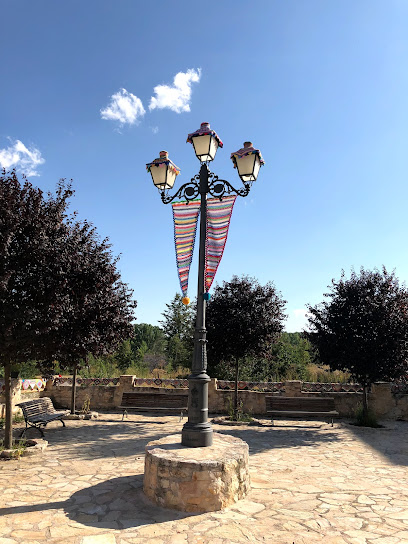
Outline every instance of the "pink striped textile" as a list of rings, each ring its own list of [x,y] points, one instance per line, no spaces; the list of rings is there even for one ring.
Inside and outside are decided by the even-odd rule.
[[[224,249],[227,238],[230,221],[233,208],[237,196],[229,196],[223,198],[221,202],[218,198],[207,199],[207,235],[205,261],[205,286],[207,293],[211,286],[223,254]]]
[[[187,203],[183,201],[172,203],[174,227],[174,232],[175,246],[177,266],[181,289],[185,297],[187,293],[189,273],[193,254],[197,225],[198,218],[200,211],[200,200],[192,200]]]

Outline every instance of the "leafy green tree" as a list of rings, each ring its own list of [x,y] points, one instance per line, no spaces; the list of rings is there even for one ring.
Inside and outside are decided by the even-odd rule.
[[[308,338],[318,351],[322,364],[328,364],[332,370],[349,371],[352,378],[362,384],[364,389],[363,404],[364,416],[368,414],[367,392],[370,385],[377,381],[392,380],[407,372],[408,364],[408,291],[405,285],[400,285],[395,272],[389,273],[384,266],[381,271],[377,270],[371,271],[361,268],[359,275],[353,270],[348,280],[342,270],[340,281],[333,280],[328,292],[324,296],[328,299],[315,306],[307,306],[310,313]]]
[[[156,356],[163,356],[165,352],[166,340],[163,330],[160,327],[149,324],[143,323],[134,325],[134,333],[131,342],[133,357],[136,363],[140,363],[143,362],[145,356],[148,354]]]
[[[286,303],[271,281],[263,286],[254,278],[246,276],[234,276],[231,281],[216,286],[207,308],[208,354],[208,366],[210,370],[220,363],[235,367],[235,380],[234,413],[236,418],[238,407],[238,389],[239,365],[248,357],[266,358],[270,357],[272,344],[277,340],[282,331],[285,318],[284,309]]]
[[[133,364],[134,360],[134,356],[132,348],[130,339],[127,339],[120,344],[117,350],[114,355],[114,359],[120,372],[125,372]]]
[[[166,309],[163,313],[163,320],[160,322],[167,342],[166,349],[166,356],[169,363],[175,368],[179,366],[189,367],[191,366],[193,350],[193,318],[194,310],[192,306],[187,306],[182,303],[182,298],[180,294],[176,294],[170,303],[166,305]]]
[[[272,346],[271,359],[273,371],[270,373],[282,378],[291,375],[295,375],[299,379],[305,379],[307,375],[307,367],[311,362],[311,353],[312,348],[309,341],[298,332],[292,333],[283,332],[280,336],[279,340]]]

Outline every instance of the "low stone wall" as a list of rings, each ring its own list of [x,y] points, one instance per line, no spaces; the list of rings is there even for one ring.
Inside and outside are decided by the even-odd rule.
[[[89,386],[87,387],[77,386],[76,393],[76,409],[80,410],[86,401],[89,399],[91,410],[105,409],[107,410],[116,408],[115,397],[117,386]],[[56,408],[64,408],[69,409],[71,406],[71,399],[72,387],[64,386],[55,386],[51,387],[47,387],[41,395],[50,397],[53,403]]]
[[[334,398],[335,406],[341,417],[352,417],[362,401],[361,387],[357,385],[331,384],[312,384],[299,381],[288,381],[276,384],[267,384],[270,392],[259,390],[239,390],[239,401],[244,412],[257,416],[266,416],[266,410],[265,396],[269,395],[293,397],[300,396],[307,396],[311,397],[328,396]],[[77,385],[76,408],[80,409],[89,398],[91,410],[112,410],[120,406],[123,392],[135,391],[156,394],[178,394],[187,392],[185,388],[180,388],[180,380],[166,380],[165,387],[160,387],[160,380],[156,380],[157,385],[146,387],[140,386],[141,380],[132,375],[123,375],[116,381],[117,385]],[[378,383],[372,385],[369,395],[369,405],[378,418],[389,419],[408,420],[408,389],[405,385],[401,387],[387,383]],[[61,385],[58,381],[48,380],[44,391],[21,390],[21,380],[13,380],[13,411],[19,411],[15,406],[18,402],[44,396],[50,397],[56,407],[70,408],[71,402],[71,385]],[[223,389],[217,388],[217,379],[211,379],[209,386],[209,411],[213,414],[228,414],[233,406],[234,391],[226,388],[232,385],[225,381],[221,383]],[[4,417],[4,394],[0,389],[0,417]],[[241,386],[250,387],[251,382],[240,382]],[[262,384],[256,383],[256,389],[262,389]]]

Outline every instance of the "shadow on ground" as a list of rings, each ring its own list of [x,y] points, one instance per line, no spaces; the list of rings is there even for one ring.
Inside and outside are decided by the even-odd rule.
[[[83,426],[77,422],[66,421],[66,427],[62,427],[59,422],[52,423],[44,429],[45,438],[49,443],[49,447],[59,447],[59,457],[67,459],[74,458],[85,461],[114,457],[140,456],[145,454],[145,447],[148,442],[159,439],[168,434],[176,434],[181,432],[182,423],[178,424],[178,419],[157,428],[157,421],[134,421],[128,420],[122,421],[108,418],[89,421],[84,422]],[[29,429],[26,434],[26,438],[40,438],[40,433],[35,429]],[[19,437],[21,429],[16,429]]]
[[[225,434],[237,437],[248,443],[250,454],[260,453],[268,450],[289,448],[316,447],[323,443],[331,443],[341,440],[335,431],[331,431],[321,432],[320,426],[307,426],[307,422],[305,425],[299,425],[269,426],[253,428],[246,428],[219,426],[215,431]]]
[[[348,427],[355,437],[360,440],[365,442],[369,446],[387,458],[391,462],[396,465],[403,466],[408,466],[408,422],[404,421],[383,421],[384,428],[377,428],[361,427],[349,424]]]
[[[39,511],[62,509],[69,519],[81,524],[98,528],[117,529],[124,529],[135,528],[145,525],[161,523],[187,518],[199,514],[182,512],[158,507],[145,497],[143,490],[143,473],[138,475],[114,478],[83,489],[76,492],[66,501],[58,501],[38,504],[0,508],[0,519],[3,515],[20,514]]]
[[[408,466],[408,421],[383,421],[384,428],[370,428],[351,425],[348,420],[337,421],[333,430],[328,423],[309,423],[305,421],[296,421],[286,420],[282,422],[277,421],[273,424],[257,427],[241,427],[215,426],[218,432],[232,435],[240,438],[248,443],[250,453],[257,453],[278,448],[294,448],[307,446],[312,447],[318,444],[342,441],[345,448],[356,439],[363,441],[370,447],[396,465],[403,466]],[[348,437],[339,434],[336,430],[336,424],[351,431]]]

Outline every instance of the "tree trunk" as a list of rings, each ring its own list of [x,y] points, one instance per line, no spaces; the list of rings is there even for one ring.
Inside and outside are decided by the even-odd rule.
[[[367,417],[368,413],[368,386],[367,384],[363,384],[363,414],[365,418]]]
[[[75,410],[76,406],[75,407],[76,399],[76,389],[77,369],[77,364],[75,364],[73,370],[73,380],[71,392],[71,414],[75,414]]]
[[[239,361],[237,357],[235,360],[235,377],[234,398],[234,420],[237,421],[238,419],[238,385],[239,365]]]
[[[12,440],[13,436],[12,431],[12,398],[11,375],[11,364],[6,362],[5,367],[5,430],[4,445],[5,449],[11,449],[12,445]]]

